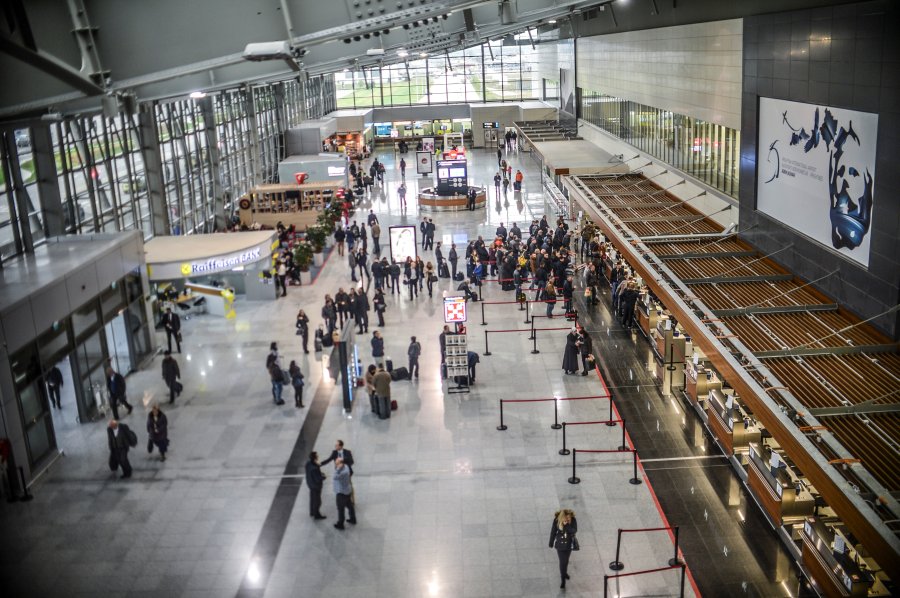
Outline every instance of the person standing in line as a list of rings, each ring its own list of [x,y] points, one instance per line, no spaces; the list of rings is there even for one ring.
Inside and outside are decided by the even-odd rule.
[[[444,259],[441,247],[441,241],[436,242],[434,251],[436,268],[436,273],[440,276],[442,271],[442,267]]]
[[[380,419],[386,419],[390,418],[391,406],[391,390],[390,390],[392,379],[390,374],[384,369],[384,364],[380,364],[376,373],[373,379],[373,384],[377,400],[377,412]]]
[[[296,334],[302,337],[302,346],[305,354],[309,354],[308,347],[309,319],[304,310],[300,309],[296,318]]]
[[[401,209],[406,209],[407,205],[406,200],[406,195],[407,189],[405,183],[402,183],[398,189],[398,193],[400,204]]]
[[[295,407],[299,408],[303,408],[303,398],[304,376],[299,366],[293,359],[289,366],[288,372],[290,377],[291,384],[294,390]]]
[[[436,229],[432,219],[426,217],[425,232],[425,243],[424,247],[426,250],[434,248],[434,237]]]
[[[345,529],[344,525],[345,517],[345,509],[349,511],[349,517],[345,520],[352,525],[357,523],[354,503],[352,497],[351,475],[349,466],[340,457],[335,460],[336,467],[333,476],[333,486],[336,497],[336,505],[338,513],[338,522],[333,526],[337,529],[341,530]]]
[[[165,351],[162,363],[162,376],[169,390],[169,404],[173,404],[175,400],[181,393],[182,385],[178,381],[180,378],[180,370],[177,362],[169,351]]]
[[[46,381],[48,392],[52,405],[57,409],[61,409],[61,405],[60,390],[63,385],[63,377],[60,369],[55,365],[47,374]]]
[[[340,286],[335,296],[335,301],[340,323],[340,328],[343,328],[345,320],[350,320],[350,315],[349,308],[350,302],[350,297],[346,291]]]
[[[421,243],[423,250],[427,248],[427,236],[428,218],[423,216],[423,220],[419,223],[419,228],[421,235]]]
[[[371,274],[368,267],[367,260],[367,254],[365,247],[361,246],[358,251],[356,257],[356,262],[359,269],[359,281],[362,282],[364,274],[367,282],[367,289],[371,282]]]
[[[377,413],[378,408],[377,401],[377,397],[375,393],[374,378],[377,371],[377,366],[371,363],[368,367],[364,376],[364,380],[366,391],[369,393],[371,413]]]
[[[589,333],[582,327],[580,331],[578,343],[583,369],[581,376],[585,376],[589,375],[589,370],[594,368],[593,364],[594,358],[592,352],[592,339]]]
[[[137,442],[136,436],[126,424],[120,423],[115,419],[111,419],[107,427],[109,451],[110,449],[109,466],[111,471],[116,472],[120,466],[122,470],[121,478],[130,478],[132,474],[132,468],[128,458],[128,452],[132,446],[136,446]]]
[[[546,315],[548,318],[552,318],[552,314],[557,298],[556,290],[552,282],[548,282],[544,288],[542,298],[546,303]]]
[[[572,275],[568,275],[562,287],[562,291],[564,302],[564,310],[567,314],[573,311],[573,306],[574,284]]]
[[[354,459],[350,450],[344,448],[344,442],[338,438],[335,443],[335,447],[330,456],[320,464],[323,466],[340,458],[346,465],[349,469],[350,474],[352,477],[353,471],[352,467],[354,463]]]
[[[448,255],[448,260],[451,266],[451,276],[454,281],[456,278],[457,266],[458,260],[458,256],[455,244],[451,244],[451,248]]]
[[[327,330],[325,334],[330,335],[334,332],[336,327],[337,313],[336,305],[330,295],[325,294],[325,301],[321,311],[321,315],[326,325]]]
[[[275,361],[269,366],[268,370],[272,387],[273,400],[275,404],[280,406],[284,404],[282,397],[284,382],[284,373],[280,366]]]
[[[401,178],[405,178],[406,162],[404,158],[401,158],[399,165],[401,173]]]
[[[378,317],[378,326],[383,328],[385,326],[384,317],[384,313],[386,310],[386,302],[382,288],[377,288],[373,298],[373,305]]]
[[[383,365],[385,360],[384,355],[384,340],[379,330],[375,330],[371,339],[372,357],[376,364]]]
[[[126,391],[126,383],[124,377],[119,373],[114,371],[111,367],[107,366],[105,370],[109,395],[109,401],[114,420],[119,420],[118,409],[118,405],[121,404],[127,408],[129,416],[134,408],[127,402]]]
[[[166,461],[166,454],[169,442],[167,432],[167,418],[160,408],[158,403],[154,402],[147,420],[148,444],[148,453],[152,453],[154,444],[160,452],[160,461]]]
[[[571,551],[580,549],[576,538],[577,528],[577,523],[574,512],[569,509],[562,509],[555,513],[551,528],[549,544],[550,549],[556,549],[559,561],[559,567],[561,582],[560,588],[564,589],[567,581],[570,577],[567,572]]]
[[[415,336],[412,336],[410,344],[408,348],[409,368],[409,373],[410,379],[414,378],[418,379],[419,375],[419,357],[421,353],[421,344],[417,341]]]
[[[351,249],[348,253],[348,264],[350,269],[352,282],[358,282],[356,275],[356,268],[358,263],[357,258],[358,253]]]
[[[163,316],[163,322],[167,338],[168,349],[171,353],[172,347],[172,338],[174,337],[176,341],[176,345],[178,353],[181,353],[181,336],[180,332],[181,326],[180,317],[176,314],[172,312],[171,307],[167,307],[164,315]]]
[[[320,513],[321,505],[321,495],[325,476],[321,471],[318,461],[318,453],[314,451],[309,454],[309,460],[306,464],[305,469],[306,474],[305,478],[310,491],[310,516],[316,520],[321,520],[327,518]]]
[[[355,319],[358,329],[358,334],[367,333],[368,331],[368,314],[371,308],[365,289],[360,288],[356,295],[353,307],[355,315]]]

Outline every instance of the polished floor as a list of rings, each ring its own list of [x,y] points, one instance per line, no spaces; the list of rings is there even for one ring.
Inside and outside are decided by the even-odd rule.
[[[640,485],[631,485],[632,461],[628,454],[579,455],[579,485],[570,485],[571,457],[560,457],[561,433],[551,429],[553,402],[505,404],[506,432],[497,431],[500,399],[600,396],[606,392],[598,376],[564,376],[560,366],[565,330],[539,331],[536,354],[516,305],[485,305],[486,326],[481,326],[480,308],[469,315],[469,349],[483,353],[485,330],[519,330],[491,334],[491,356],[482,356],[472,393],[448,395],[439,375],[438,335],[442,327],[441,294],[456,287],[441,279],[432,299],[423,291],[415,301],[390,295],[384,333],[388,355],[402,365],[411,334],[423,343],[421,378],[392,384],[400,409],[386,422],[372,416],[361,393],[348,414],[342,410],[340,392],[327,374],[327,354],[302,354],[292,323],[297,309],[303,306],[318,325],[322,295],[350,285],[347,264],[333,253],[313,286],[290,289],[288,297],[271,303],[238,303],[236,321],[200,316],[184,323],[185,351],[179,356],[186,392],[168,412],[172,447],[165,464],[144,452],[144,408],[123,419],[142,437],[132,456],[134,478],[121,481],[107,471],[104,423],[75,424],[71,403],[55,415],[59,442],[66,455],[35,487],[33,502],[0,505],[0,585],[3,596],[513,596],[601,596],[609,562],[615,559],[617,529],[655,528],[680,523],[683,555],[691,570],[684,595],[707,594],[788,595],[789,566],[781,565],[781,579],[771,569],[779,549],[744,499],[730,471],[705,446],[683,428],[668,399],[663,400],[641,367],[642,342],[611,324],[602,307],[588,319],[603,360],[602,366],[644,463]],[[513,166],[526,172],[524,193],[493,197],[487,210],[434,215],[438,239],[492,235],[499,222],[518,221],[522,227],[546,211],[536,163],[526,154],[510,156]],[[323,496],[325,521],[310,520],[302,466],[310,449],[326,455],[338,437],[353,451],[358,525],[335,531],[335,506],[329,478]],[[269,342],[278,341],[287,359],[297,359],[306,376],[305,409],[273,406],[264,362]],[[665,567],[675,550],[669,533],[625,533],[620,556],[625,573]],[[576,510],[581,550],[573,553],[567,590],[560,590],[556,554],[547,545],[552,514],[561,506]],[[388,183],[369,199],[382,224],[417,224],[423,215],[412,200],[402,212],[395,192],[399,179],[395,157],[387,153]],[[678,596],[680,572],[670,570],[610,581],[610,596]],[[621,443],[621,428],[600,425],[569,428],[568,447],[613,450]],[[559,402],[559,421],[596,421],[608,418],[607,400]],[[136,404],[145,392],[163,398],[158,357],[149,368],[128,376],[129,395]],[[476,150],[472,156],[475,183],[490,184],[497,156]],[[509,295],[490,284],[483,293],[488,301],[509,300]],[[368,336],[357,339],[363,364],[370,360]],[[565,328],[566,322],[538,319],[537,328]],[[431,180],[406,176],[411,192]],[[625,390],[624,376],[641,387]],[[370,207],[364,203],[357,216],[362,220]]]

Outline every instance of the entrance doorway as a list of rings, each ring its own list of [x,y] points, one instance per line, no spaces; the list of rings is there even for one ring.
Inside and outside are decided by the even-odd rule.
[[[498,133],[497,129],[484,129],[484,141],[486,147],[497,147],[498,137]]]

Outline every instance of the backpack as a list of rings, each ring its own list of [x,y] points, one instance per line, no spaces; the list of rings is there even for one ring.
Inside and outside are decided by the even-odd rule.
[[[137,436],[135,432],[129,428],[127,428],[127,439],[129,446],[133,448],[137,446],[138,442]]]

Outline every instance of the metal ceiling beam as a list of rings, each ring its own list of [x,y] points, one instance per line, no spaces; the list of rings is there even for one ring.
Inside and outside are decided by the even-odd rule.
[[[715,309],[711,312],[718,318],[744,316],[754,314],[777,314],[811,312],[824,312],[837,311],[840,307],[836,304],[807,304],[805,305],[771,306],[766,307],[764,306],[744,307],[731,309]]]
[[[620,222],[625,223],[650,222],[696,222],[704,219],[705,215],[692,215],[688,216],[661,216],[651,217],[619,218]],[[622,209],[630,209],[632,206],[613,206],[609,208],[613,210]]]
[[[783,275],[766,275],[744,276],[735,277],[719,276],[700,278],[687,278],[681,279],[681,282],[687,285],[696,284],[737,283],[774,282],[779,282],[792,280],[795,277],[791,274]]]
[[[25,63],[69,85],[85,95],[93,96],[105,93],[105,89],[89,77],[56,57],[41,50],[31,50],[7,38],[0,38],[0,51]]]
[[[804,347],[779,350],[754,352],[753,355],[759,359],[771,359],[791,357],[797,357],[820,356],[880,353],[896,353],[899,347],[895,344],[880,344],[878,345],[849,345],[829,347],[815,348]]]
[[[754,251],[723,251],[719,252],[688,252],[680,254],[662,255],[657,257],[664,261],[687,259],[714,259],[725,258],[748,257],[754,257],[758,253]]]
[[[810,409],[809,413],[817,417],[828,417],[852,415],[874,414],[881,413],[896,413],[900,412],[900,403],[880,404],[871,404],[867,401],[866,403],[856,404],[858,405]]]

